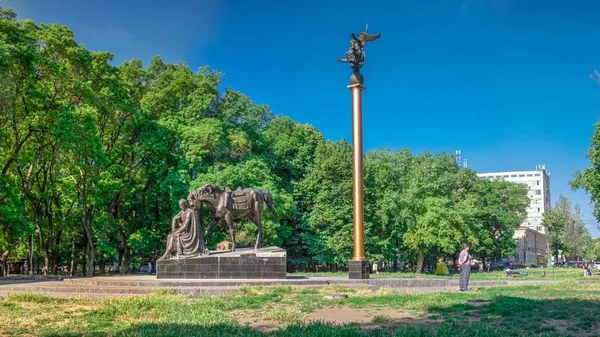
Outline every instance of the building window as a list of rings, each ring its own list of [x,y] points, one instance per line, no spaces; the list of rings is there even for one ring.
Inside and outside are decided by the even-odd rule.
[[[538,189],[536,190],[535,191],[536,196],[537,195],[541,195],[541,191],[542,190]]]
[[[520,174],[519,177],[525,177],[525,175],[524,174]]]
[[[509,175],[505,175],[502,177],[507,178],[509,177]]]
[[[515,175],[512,175],[510,176],[514,178],[517,177],[516,173]]]
[[[530,174],[527,174],[527,177],[532,177],[534,175]]]
[[[497,174],[496,178],[502,178],[502,176],[498,175]]]
[[[536,185],[539,186],[540,185],[540,181],[538,181],[540,180],[536,181]]]
[[[537,208],[537,212],[540,213],[541,209],[539,208]]]
[[[536,174],[533,176],[538,177],[540,176],[540,174]]]
[[[542,230],[541,226],[537,226],[537,231],[541,231]]]

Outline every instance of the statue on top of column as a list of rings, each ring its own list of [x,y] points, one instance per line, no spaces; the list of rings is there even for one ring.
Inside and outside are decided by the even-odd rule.
[[[349,64],[353,71],[353,75],[351,77],[351,84],[361,84],[365,81],[360,73],[360,69],[366,61],[366,55],[364,51],[364,47],[368,41],[373,41],[379,39],[381,35],[379,32],[379,34],[371,35],[367,34],[368,28],[367,24],[365,32],[359,33],[357,37],[354,33],[351,33],[350,47],[346,52],[346,58],[338,58],[337,61],[340,62],[344,62]]]

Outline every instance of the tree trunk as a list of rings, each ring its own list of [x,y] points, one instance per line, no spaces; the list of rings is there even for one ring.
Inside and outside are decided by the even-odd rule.
[[[56,275],[57,274],[60,260],[59,257],[60,252],[59,247],[60,249],[60,243],[62,238],[62,234],[63,230],[59,229],[56,234],[54,247],[54,251],[52,255],[53,256],[52,267],[52,274]]]
[[[29,275],[33,275],[33,250],[34,236],[35,235],[31,234],[29,242],[29,260],[28,273]]]
[[[95,261],[94,263],[95,257],[95,253],[94,249],[93,244],[90,244],[89,239],[86,245],[87,249],[86,250],[86,259],[87,257],[86,266],[87,264],[86,275],[88,277],[92,277],[94,276],[95,266]]]
[[[418,257],[416,271],[417,274],[421,274],[423,269],[423,265],[424,259],[425,257],[422,249],[421,246],[418,246]]]
[[[93,208],[85,206],[83,207],[82,222],[84,228],[86,240],[86,256],[87,260],[86,263],[87,267],[86,274],[87,277],[93,277],[94,273],[94,267],[95,253],[93,233],[92,224],[92,214]]]
[[[129,269],[129,257],[128,238],[123,230],[120,231],[121,245],[121,251],[119,263],[119,272],[123,275],[128,273]]]
[[[76,243],[75,236],[72,240],[71,260],[70,263],[70,276],[74,276],[75,272],[75,251]]]
[[[44,246],[44,260],[45,264],[44,275],[51,274],[53,262],[52,249],[54,238],[53,218],[52,214],[51,203],[52,202],[46,201],[44,203],[47,222],[47,237],[46,242]]]
[[[119,269],[120,273],[124,275],[124,274],[128,273],[129,267],[129,263],[128,248],[125,246],[123,249],[123,254],[122,252],[120,263],[120,267]]]
[[[550,248],[548,237],[548,232],[546,235],[546,242],[547,252],[546,250],[547,256],[547,267],[551,267],[552,265],[552,254]],[[557,261],[559,260],[555,259],[556,262],[559,262]]]
[[[50,263],[50,257],[48,252],[49,251],[45,249],[44,252],[44,261],[43,274],[46,275],[49,273]]]
[[[85,239],[85,234],[84,236],[84,244],[82,252],[82,273],[83,275],[87,275],[87,268],[88,268],[87,263],[88,257],[87,259],[88,251],[87,253],[88,247],[87,243]]]
[[[11,251],[7,250],[2,254],[1,259],[3,274],[3,276],[7,276],[9,275],[8,266],[8,259],[10,252]]]

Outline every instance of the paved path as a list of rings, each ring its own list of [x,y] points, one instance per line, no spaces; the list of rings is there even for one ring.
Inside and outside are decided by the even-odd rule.
[[[320,287],[333,285],[354,287],[361,286],[376,289],[383,287],[391,287],[402,293],[452,291],[458,291],[458,281],[451,279],[425,278],[394,278],[359,280],[353,280],[343,277],[290,277],[286,279],[266,280],[253,280],[249,279],[239,280],[191,280],[187,279],[175,280],[157,280],[155,276],[149,275],[129,275],[125,276],[112,276],[88,278],[82,277],[58,277],[54,276],[14,277],[0,278],[0,298],[12,293],[27,292],[42,293],[52,297],[67,298],[86,298],[91,299],[146,295],[151,293],[157,289],[162,289],[182,294],[193,293],[201,293],[215,295],[221,295],[237,289],[244,285],[261,286],[283,285]],[[517,285],[557,281],[553,280],[489,280],[487,281],[470,281],[470,287],[483,287],[509,285]]]

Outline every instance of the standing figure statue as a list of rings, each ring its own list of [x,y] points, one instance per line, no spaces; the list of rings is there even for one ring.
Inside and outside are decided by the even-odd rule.
[[[172,231],[168,236],[166,251],[164,255],[159,260],[169,259],[173,257],[177,259],[181,258],[194,257],[208,255],[208,251],[205,247],[204,239],[203,239],[197,215],[193,208],[191,208],[187,200],[181,199],[179,202],[180,212],[172,218]]]
[[[367,35],[368,28],[368,24],[364,32],[358,34],[358,38],[354,33],[351,33],[350,47],[346,52],[346,58],[338,58],[337,61],[340,62],[345,62],[349,64],[353,71],[353,75],[351,77],[351,84],[363,84],[364,80],[360,73],[360,69],[366,61],[366,55],[364,51],[364,47],[368,41],[373,41],[379,39],[381,35],[380,33],[375,35]]]
[[[224,191],[217,186],[212,184],[208,184],[191,192],[187,199],[193,204],[195,208],[199,208],[201,204],[206,204],[209,209],[213,214],[214,218],[208,226],[204,234],[204,238],[207,238],[213,228],[223,220],[227,223],[231,237],[232,246],[230,251],[235,251],[235,242],[234,225],[233,220],[245,217],[257,226],[257,236],[255,245],[255,249],[263,247],[262,216],[262,211],[265,203],[274,217],[277,218],[277,214],[273,205],[273,201],[272,196],[268,190],[262,189],[247,188],[243,189],[239,188],[233,192],[228,188]]]

